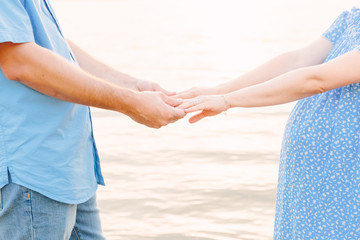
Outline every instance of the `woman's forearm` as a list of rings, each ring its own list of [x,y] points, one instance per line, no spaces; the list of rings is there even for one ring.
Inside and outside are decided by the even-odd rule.
[[[288,52],[274,58],[254,69],[248,72],[243,75],[228,82],[220,84],[217,88],[219,94],[223,94],[235,91],[244,88],[264,82],[269,80],[277,76],[287,72],[295,68],[295,63],[297,56],[297,52],[295,51],[293,52]]]
[[[284,74],[273,79],[272,80],[232,92],[225,95],[226,100],[231,107],[255,107],[268,106],[291,102],[303,98],[317,94],[323,91],[320,86],[320,82],[314,74],[313,76],[314,67],[309,67],[292,71]]]
[[[354,83],[360,82],[360,53],[355,50],[326,63],[314,66],[302,68],[286,73],[266,82],[239,90],[225,95],[227,101],[231,107],[255,107],[275,105],[294,101],[317,94]]]
[[[255,85],[262,83],[288,72],[297,69],[322,63],[325,59],[332,47],[331,43],[327,40],[322,37],[315,41],[304,48],[282,54],[272,59],[256,68],[233,80],[219,85],[218,88],[218,94],[224,94]]]

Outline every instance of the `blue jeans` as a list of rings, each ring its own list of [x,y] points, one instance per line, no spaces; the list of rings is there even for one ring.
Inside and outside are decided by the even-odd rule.
[[[70,240],[101,240],[105,239],[102,234],[100,219],[95,196],[86,202],[81,204],[67,204],[55,201],[44,196],[32,190],[13,183],[11,183],[0,189],[0,240]]]

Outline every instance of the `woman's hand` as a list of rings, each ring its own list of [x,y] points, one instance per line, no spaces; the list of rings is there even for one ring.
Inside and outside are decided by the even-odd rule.
[[[227,110],[231,107],[228,101],[227,100],[225,95],[209,95],[207,96],[201,96],[191,99],[185,100],[178,108],[184,109],[185,112],[188,113],[194,112],[201,111],[201,112],[191,117],[189,120],[190,123],[194,123],[206,117],[213,116],[217,115]]]
[[[184,91],[180,92],[175,95],[174,94],[174,98],[183,99],[188,99],[193,98],[204,95],[214,95],[218,94],[218,89],[215,87],[195,87]]]

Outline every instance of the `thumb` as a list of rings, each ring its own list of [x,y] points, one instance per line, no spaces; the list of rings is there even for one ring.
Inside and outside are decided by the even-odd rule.
[[[200,113],[193,116],[189,119],[189,123],[193,123],[192,124],[197,122],[206,117],[208,116],[203,112]]]
[[[181,109],[176,108],[174,109],[177,119],[179,119],[185,117],[186,115],[185,111]]]
[[[163,93],[167,95],[168,96],[172,96],[176,94],[176,92],[172,91],[170,91],[166,90],[159,85],[158,84],[154,84],[153,89],[155,90],[153,91],[158,91]]]

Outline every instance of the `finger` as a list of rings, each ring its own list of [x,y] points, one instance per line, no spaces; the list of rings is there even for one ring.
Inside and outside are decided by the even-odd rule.
[[[165,103],[173,107],[176,107],[183,103],[183,100],[181,99],[176,99],[172,97],[169,97],[165,95],[164,97],[163,95],[163,99]]]
[[[190,123],[192,124],[197,122],[206,117],[208,116],[203,112],[200,113],[193,116],[189,119],[189,123]]]
[[[168,96],[173,96],[177,93],[174,91],[170,91],[166,90],[159,85],[158,84],[154,84],[153,87],[154,91],[158,91],[162,92]]]
[[[164,126],[170,123],[173,123],[180,119],[185,117],[186,115],[186,114],[183,109],[174,108],[170,106],[168,106],[168,110],[171,115],[171,117],[170,117],[166,120],[166,124],[163,123]]]
[[[187,90],[187,91],[180,92],[175,95],[174,97],[184,99],[189,99],[195,97],[195,96],[191,91]]]
[[[178,106],[178,108],[183,109],[187,109],[193,106],[194,104],[192,100],[184,100],[182,104]]]
[[[169,91],[165,90],[166,92],[164,93],[168,96],[175,96],[176,94],[176,92],[174,91]]]
[[[187,114],[188,113],[199,111],[205,110],[206,108],[205,104],[198,104],[198,105],[188,108],[184,110]]]
[[[174,116],[176,119],[177,120],[185,117],[186,115],[185,111],[181,109],[175,108],[174,111]]]
[[[205,101],[206,101],[206,98],[202,97],[197,97],[192,99],[188,99],[182,102],[184,103],[179,106],[179,107],[183,109],[188,109],[192,107],[196,106]]]

